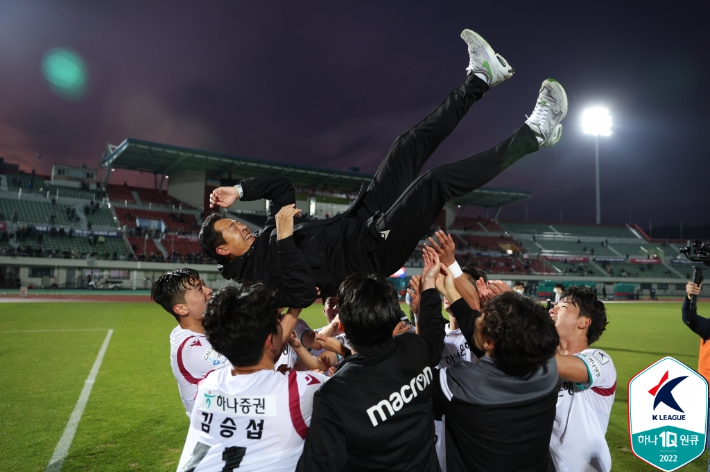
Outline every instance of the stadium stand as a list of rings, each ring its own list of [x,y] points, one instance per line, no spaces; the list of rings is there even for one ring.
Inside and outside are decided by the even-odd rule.
[[[57,204],[52,204],[48,202],[32,201],[24,199],[19,199],[0,198],[0,213],[4,214],[6,218],[9,222],[12,218],[15,210],[18,210],[18,223],[48,224],[52,224],[52,216],[54,216],[54,224],[58,225],[73,226],[77,226],[77,220],[70,221],[67,215],[67,209],[71,205]]]
[[[635,236],[628,227],[624,226],[594,225],[583,225],[561,224],[550,224],[558,233],[578,236],[592,236],[610,239],[615,238],[635,238]]]
[[[548,224],[542,223],[513,222],[510,221],[500,221],[499,225],[509,233],[530,234],[558,234]]]
[[[599,243],[567,241],[552,240],[538,238],[537,241],[536,249],[541,251],[543,255],[546,254],[556,255],[583,256],[598,256],[603,255],[618,256],[618,254],[609,249],[607,246],[603,246]]]
[[[184,256],[188,254],[200,253],[202,251],[198,241],[197,240],[181,239],[176,237],[168,236],[162,243],[169,255],[174,256],[176,252],[181,256]]]
[[[110,184],[107,189],[108,196],[111,202],[120,203],[126,202],[130,204],[136,204],[133,194],[129,187],[125,186],[114,185]]]
[[[48,191],[48,187],[43,176],[20,173],[21,174],[11,174],[7,175],[8,188],[11,190],[23,189],[23,191],[31,191],[38,192],[42,189]]]
[[[195,232],[199,232],[198,223],[194,215],[187,213],[175,213],[137,208],[128,208],[117,206],[114,209],[121,226],[125,225],[130,228],[136,228],[136,218],[142,219],[162,221],[166,226],[168,231],[173,232],[180,231],[186,233]]]
[[[84,213],[87,220],[94,226],[109,226],[113,228],[117,227],[117,223],[113,214],[108,208],[100,208],[93,210],[87,210],[89,205],[84,205]]]
[[[164,192],[160,192],[154,189],[109,184],[107,190],[109,198],[112,202],[121,203],[138,204],[148,206],[161,206],[169,208],[195,208],[171,196]]]
[[[151,254],[155,255],[156,257],[160,256],[162,259],[163,254],[157,246],[154,240],[150,238],[134,237],[127,237],[128,241],[133,251],[136,256],[144,256],[147,258],[151,256]]]

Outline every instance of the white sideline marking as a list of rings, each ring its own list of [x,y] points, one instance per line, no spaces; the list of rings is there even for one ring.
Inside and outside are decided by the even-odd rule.
[[[91,370],[78,400],[65,429],[56,447],[53,455],[46,469],[46,472],[56,472],[60,471],[67,455],[80,420],[88,400],[94,383],[113,332],[113,329],[109,329],[95,362]]]
[[[0,333],[30,333],[51,332],[66,332],[89,331],[103,331],[107,329],[101,328],[99,329],[68,329],[46,330],[16,330],[0,331]]]

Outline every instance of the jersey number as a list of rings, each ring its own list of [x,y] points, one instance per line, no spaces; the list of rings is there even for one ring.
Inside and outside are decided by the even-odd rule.
[[[222,456],[222,460],[226,462],[222,472],[233,472],[233,470],[239,468],[240,465],[245,455],[247,448],[243,447],[233,446],[235,447],[226,447],[223,452]]]

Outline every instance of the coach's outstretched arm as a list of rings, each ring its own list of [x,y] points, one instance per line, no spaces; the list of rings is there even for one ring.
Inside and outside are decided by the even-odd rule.
[[[280,211],[282,207],[291,204],[295,204],[295,189],[292,182],[289,179],[280,177],[264,177],[262,178],[253,178],[243,180],[233,187],[220,187],[214,190],[210,196],[210,208],[227,208],[234,204],[237,200],[246,201],[252,201],[260,199],[266,199],[270,200],[268,224],[274,222],[275,215]]]
[[[306,261],[302,252],[298,250],[293,238],[294,217],[300,213],[300,209],[295,208],[294,203],[283,207],[275,216],[278,254],[283,276],[277,292],[277,305],[295,308],[304,308],[310,306],[316,299],[318,295],[312,272]]]

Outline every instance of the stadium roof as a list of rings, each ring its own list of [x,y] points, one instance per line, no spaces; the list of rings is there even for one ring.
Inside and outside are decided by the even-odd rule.
[[[172,172],[206,171],[207,175],[218,174],[223,178],[231,174],[231,178],[236,179],[277,175],[288,178],[298,187],[306,187],[350,193],[357,193],[362,185],[370,182],[372,175],[349,171],[342,171],[235,156],[150,142],[129,138],[117,146],[110,145],[100,162],[100,167],[105,168],[104,185],[109,180],[111,168],[147,172],[164,177]],[[498,207],[530,198],[530,192],[488,188],[480,188],[469,194],[454,200],[455,204],[488,207]]]

